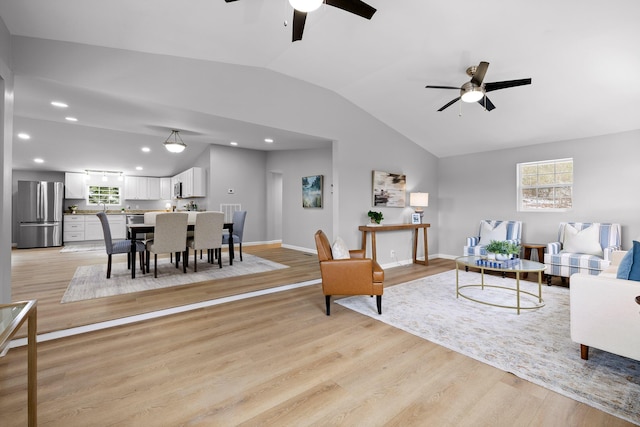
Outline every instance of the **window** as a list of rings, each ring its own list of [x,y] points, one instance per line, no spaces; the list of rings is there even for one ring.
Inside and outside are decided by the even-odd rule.
[[[120,192],[120,187],[90,185],[89,190],[87,204],[90,205],[97,205],[103,203],[107,205],[121,205]]]
[[[517,164],[518,188],[518,211],[561,211],[571,209],[572,205],[573,171],[573,158]]]

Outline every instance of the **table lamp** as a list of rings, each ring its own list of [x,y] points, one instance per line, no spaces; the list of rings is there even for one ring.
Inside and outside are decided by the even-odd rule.
[[[415,207],[415,213],[420,214],[421,222],[423,217],[424,213],[423,207],[428,207],[429,197],[429,193],[417,192],[411,192],[410,195],[410,206]]]

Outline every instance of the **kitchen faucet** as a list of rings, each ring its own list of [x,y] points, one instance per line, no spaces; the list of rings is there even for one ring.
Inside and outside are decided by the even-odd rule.
[[[103,212],[107,213],[106,212],[106,203],[104,202],[99,202],[98,206],[99,205],[103,205]]]

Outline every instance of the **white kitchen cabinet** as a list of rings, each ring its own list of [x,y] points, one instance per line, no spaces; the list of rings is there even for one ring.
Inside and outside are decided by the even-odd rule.
[[[64,242],[83,241],[104,240],[102,225],[99,218],[95,215],[64,215],[64,229],[63,238]],[[126,239],[126,219],[124,214],[111,214],[107,216],[111,232],[112,240],[121,239]]]
[[[85,234],[84,229],[85,223],[83,215],[64,215],[63,224],[63,242],[74,241],[81,241],[85,240]]]
[[[125,176],[125,200],[161,200],[161,178],[151,177]]]
[[[103,240],[104,238],[102,227],[101,223],[98,217],[94,215],[85,215],[85,229],[84,227],[85,233],[84,240]]]
[[[66,172],[65,175],[65,199],[85,199],[87,191],[86,174],[82,173],[78,173]]]
[[[192,167],[173,178],[182,183],[182,198],[205,197],[206,195],[205,174],[203,169],[198,167]]]
[[[163,200],[169,200],[173,198],[172,195],[173,186],[172,185],[172,178],[160,178],[160,199]]]
[[[152,177],[148,177],[146,180],[147,200],[161,200],[161,183],[160,178]]]

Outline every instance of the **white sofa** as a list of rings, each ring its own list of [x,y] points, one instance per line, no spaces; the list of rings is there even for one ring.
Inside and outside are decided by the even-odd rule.
[[[640,281],[616,279],[616,274],[619,263],[626,251],[616,251],[612,253],[611,265],[598,275],[579,273],[573,274],[570,279],[570,321],[571,339],[581,346],[581,359],[588,359],[589,346],[640,361],[640,306],[636,301],[636,297],[640,296]]]

